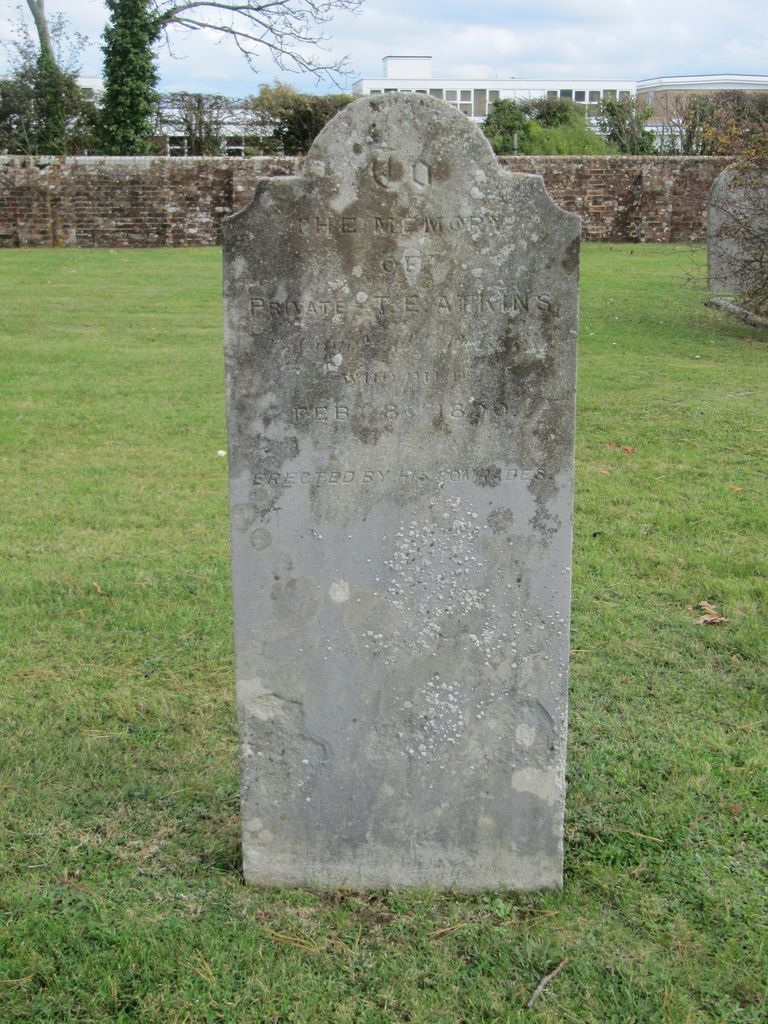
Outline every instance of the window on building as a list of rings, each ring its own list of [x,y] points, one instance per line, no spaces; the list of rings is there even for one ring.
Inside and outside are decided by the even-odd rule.
[[[557,98],[558,96],[557,90],[548,90],[547,93],[547,98]]]
[[[443,99],[443,88],[431,88],[429,91],[429,95],[435,98]]]
[[[573,97],[575,102],[580,102],[582,103],[586,101],[586,94],[584,90],[576,90]]]
[[[600,90],[589,90],[589,103],[599,103],[600,99]]]
[[[623,90],[619,92],[619,99],[625,100],[630,98],[631,94],[629,91]]]
[[[415,93],[423,95],[427,95],[427,90],[423,89],[417,89],[413,91],[415,92]]]
[[[381,90],[377,89],[371,89],[370,91],[370,95],[379,95],[381,94]]]
[[[461,94],[460,96],[461,102],[471,102],[472,98],[472,94],[471,90],[467,89],[468,90],[461,90]]]
[[[608,89],[603,91],[603,98],[607,99],[616,100],[616,90]]]
[[[559,96],[560,94],[560,98],[571,99],[573,98],[573,89],[560,89]]]
[[[399,91],[395,88],[385,88],[383,93],[396,93]]]
[[[446,89],[445,93],[445,97],[446,101],[456,102],[458,98],[457,94],[457,90]]]
[[[466,115],[472,117],[472,103],[460,103],[459,106],[460,111]]]
[[[473,99],[473,116],[485,118],[487,111],[487,90],[483,89],[475,89]]]

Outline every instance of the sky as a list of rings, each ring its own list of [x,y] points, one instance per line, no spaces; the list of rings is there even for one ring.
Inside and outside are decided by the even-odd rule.
[[[331,60],[348,56],[353,74],[336,82],[281,70],[263,53],[252,70],[231,42],[220,42],[212,32],[175,30],[172,36],[173,55],[164,47],[159,50],[160,90],[216,93],[236,97],[257,93],[260,85],[281,81],[307,92],[349,91],[359,77],[381,77],[381,59],[387,55],[431,55],[433,77],[484,78],[597,78],[640,79],[662,75],[729,74],[768,74],[768,5],[765,0],[733,0],[718,4],[689,0],[493,0],[476,3],[453,0],[364,0],[359,13],[341,12],[324,28]],[[81,74],[98,76],[101,72],[100,36],[107,18],[103,0],[46,0],[48,15],[63,12],[73,27],[91,40],[80,58]],[[0,0],[0,40],[8,40],[21,10],[27,11],[23,0]],[[0,49],[0,74],[9,67],[5,55]]]

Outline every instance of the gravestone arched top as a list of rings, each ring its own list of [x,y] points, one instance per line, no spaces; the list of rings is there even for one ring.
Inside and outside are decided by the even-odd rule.
[[[476,217],[484,208],[527,202],[537,207],[538,218],[545,217],[551,230],[560,226],[568,233],[579,232],[579,218],[560,209],[550,198],[539,175],[511,173],[501,168],[487,138],[467,116],[443,101],[422,94],[394,94],[356,99],[330,120],[314,140],[297,179],[271,179],[267,185],[279,190],[287,181],[311,183],[311,190],[322,195],[336,214],[351,216],[362,203],[370,210],[402,211],[404,216],[441,209],[446,203],[455,210],[454,218],[462,213]],[[248,207],[229,221],[248,213]]]
[[[340,111],[317,136],[306,157],[304,172],[308,177],[327,176],[339,189],[339,202],[351,199],[350,187],[359,193],[370,186],[374,196],[380,191],[390,200],[400,196],[404,202],[428,201],[430,196],[439,197],[449,190],[471,188],[499,176],[501,172],[488,140],[465,116],[444,102],[426,96],[407,94],[361,98]]]

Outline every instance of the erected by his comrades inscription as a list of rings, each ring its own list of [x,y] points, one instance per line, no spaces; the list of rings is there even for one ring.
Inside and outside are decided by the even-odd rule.
[[[249,207],[225,223],[225,300],[234,598],[245,876],[254,883],[373,887],[402,884],[461,889],[554,887],[561,884],[566,715],[579,220],[553,205],[538,177],[502,173],[484,136],[464,116],[428,96],[396,95],[356,100],[316,138],[300,177],[262,180]]]

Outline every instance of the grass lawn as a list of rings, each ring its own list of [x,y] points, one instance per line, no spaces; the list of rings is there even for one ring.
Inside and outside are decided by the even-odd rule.
[[[0,251],[0,505],[0,782],[0,1021],[267,1024],[473,1024],[522,1021],[615,1024],[764,1022],[768,1018],[766,745],[766,441],[768,332],[748,328],[704,306],[699,283],[705,254],[685,247],[584,245],[583,253],[571,719],[565,889],[559,894],[457,896],[385,890],[364,897],[340,892],[257,891],[241,885],[225,458],[219,250]],[[530,1011],[524,1008],[538,981],[569,958]],[[704,600],[729,621],[697,625]]]

